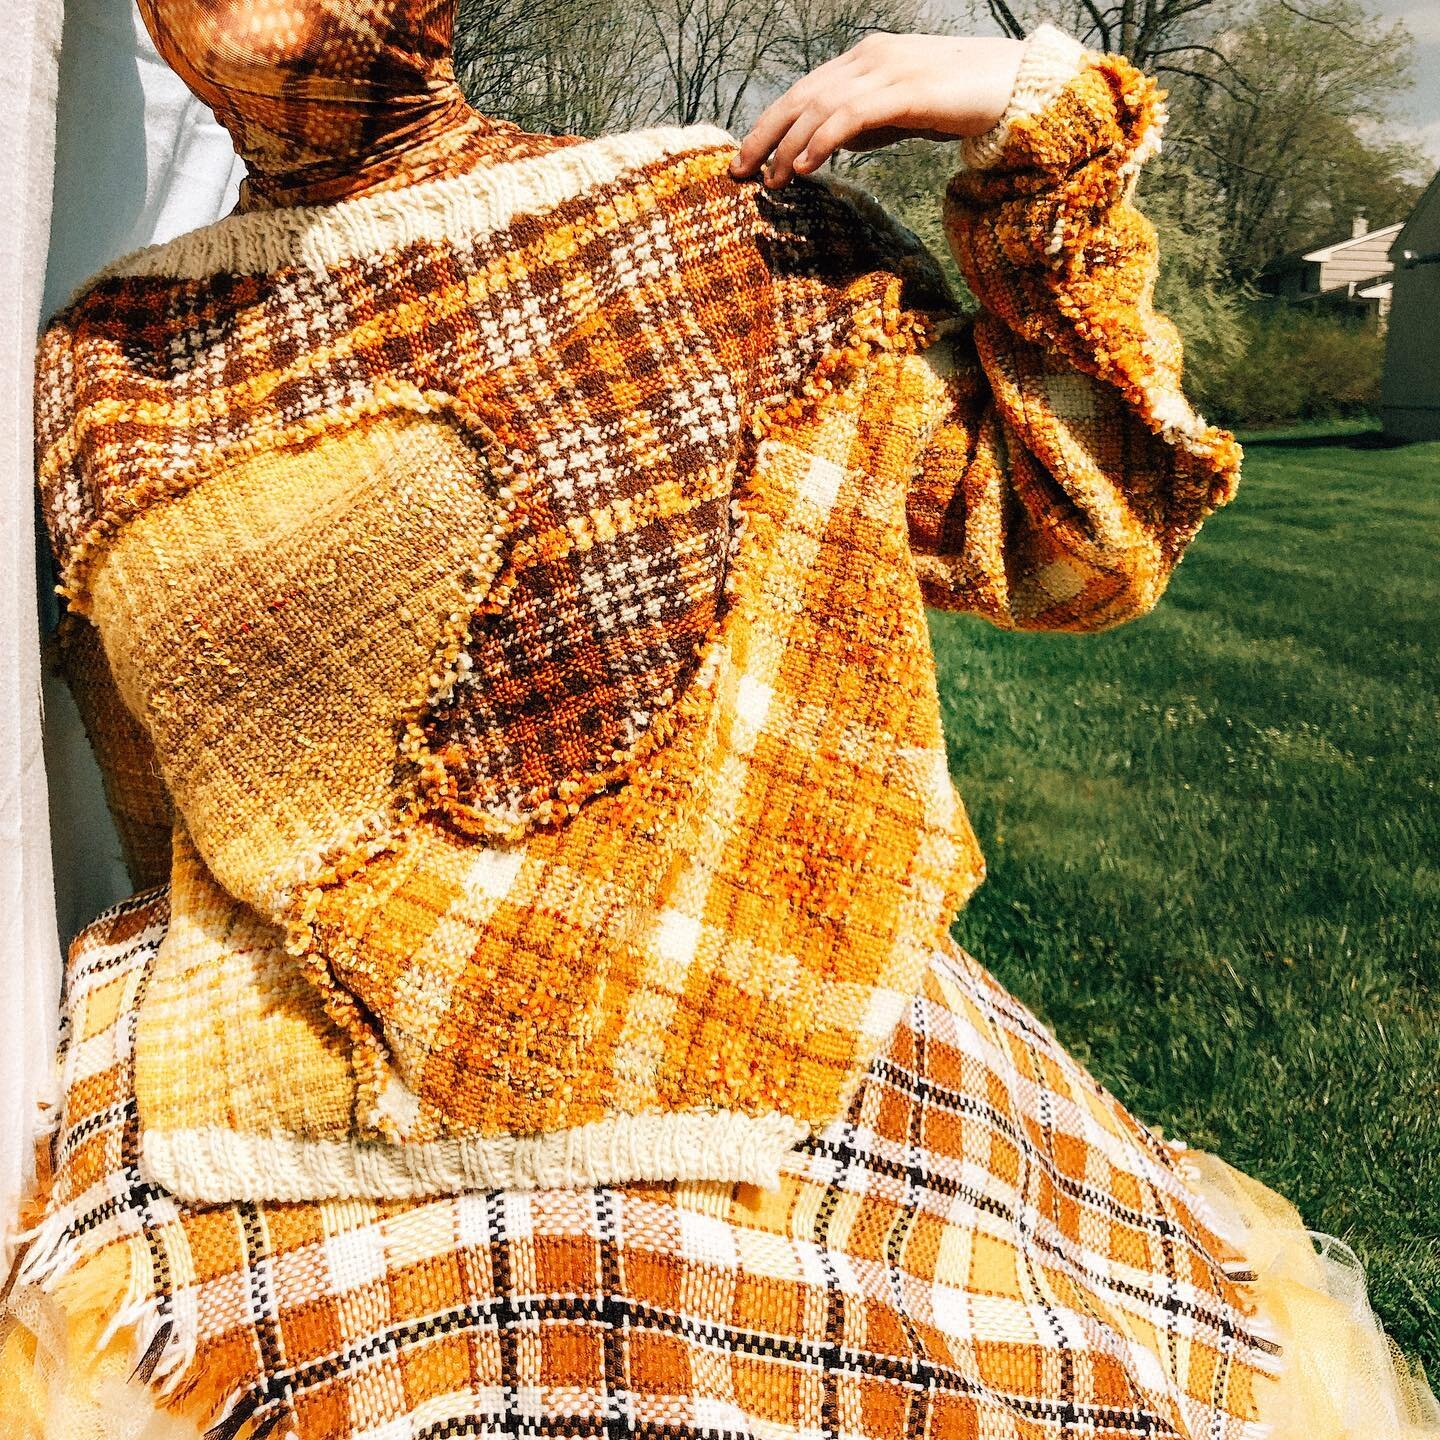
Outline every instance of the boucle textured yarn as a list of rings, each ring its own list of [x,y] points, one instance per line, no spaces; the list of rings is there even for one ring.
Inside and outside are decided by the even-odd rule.
[[[116,685],[151,741],[177,814],[172,928],[139,1017],[138,1098],[147,1173],[187,1199],[421,1194],[474,1186],[720,1178],[772,1183],[794,1143],[843,1112],[984,865],[947,770],[922,602],[968,609],[1006,627],[1094,630],[1148,610],[1201,521],[1233,492],[1240,451],[1184,403],[1174,330],[1152,310],[1155,236],[1129,199],[1164,116],[1153,81],[1048,29],[1030,41],[1011,112],[949,186],[946,228],[981,314],[960,317],[928,257],[864,203],[812,181],[774,192],[729,178],[730,137],[702,126],[565,145],[331,205],[244,213],[108,268],[52,324],[42,343],[38,424],[43,501],[71,605],[97,627]],[[217,1034],[210,984],[222,975],[239,1014],[266,1017]],[[296,1116],[295,1076],[314,1077],[315,1103]]]

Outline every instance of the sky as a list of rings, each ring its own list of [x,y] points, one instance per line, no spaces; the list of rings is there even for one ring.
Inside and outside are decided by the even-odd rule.
[[[1403,20],[1415,38],[1415,86],[1397,106],[1397,117],[1403,120],[1437,165],[1440,165],[1440,0],[1370,0],[1374,8],[1387,18]]]
[[[1432,164],[1440,168],[1440,0],[1361,0],[1365,8],[1389,21],[1403,20],[1414,39],[1414,87],[1396,100],[1395,115],[1397,120],[1430,157]],[[968,16],[971,24],[983,13],[983,5],[963,0],[937,0],[942,11]]]

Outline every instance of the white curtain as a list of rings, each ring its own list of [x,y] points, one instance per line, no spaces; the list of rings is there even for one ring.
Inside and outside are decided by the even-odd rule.
[[[0,69],[0,202],[9,232],[0,251],[0,371],[4,388],[0,427],[0,697],[0,991],[0,1201],[8,1218],[25,1177],[31,1111],[51,1043],[59,970],[40,729],[40,688],[31,471],[31,403],[24,377],[30,373],[44,277],[50,206],[57,64],[60,33],[60,0],[33,0],[6,17],[6,60]]]
[[[31,421],[34,338],[38,327],[96,269],[119,254],[211,221],[232,207],[242,171],[225,134],[154,53],[131,0],[13,0],[6,8],[7,63],[0,67],[0,115],[5,143],[0,154],[0,196],[9,244],[0,245],[0,383],[5,389],[0,428],[0,651],[0,770],[0,1218],[8,1224],[27,1179],[36,1100],[50,1087],[62,947],[83,924],[129,889],[77,716],[64,687],[41,675],[39,635],[53,617],[43,556],[37,583]]]

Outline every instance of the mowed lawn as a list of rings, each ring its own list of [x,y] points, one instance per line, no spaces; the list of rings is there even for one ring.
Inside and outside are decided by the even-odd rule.
[[[1065,1043],[1140,1116],[1194,1145],[1212,1149],[1295,1200],[1309,1225],[1348,1240],[1367,1266],[1374,1305],[1398,1341],[1440,1376],[1440,654],[1440,444],[1380,449],[1369,435],[1252,436],[1238,499],[1208,522],[1154,613],[1103,635],[1007,635],[965,616],[932,616],[952,767],[988,855],[991,875],[954,927],[958,939],[1051,1024]]]

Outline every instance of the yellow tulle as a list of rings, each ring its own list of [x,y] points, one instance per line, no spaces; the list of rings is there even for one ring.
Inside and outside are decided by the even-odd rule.
[[[1419,1365],[1412,1365],[1385,1335],[1369,1303],[1363,1269],[1353,1250],[1338,1239],[1308,1231],[1293,1206],[1281,1196],[1212,1155],[1190,1150],[1185,1156],[1192,1184],[1213,1209],[1217,1230],[1244,1254],[1257,1278],[1247,1287],[1285,1353],[1281,1379],[1260,1391],[1261,1421],[1271,1440],[1431,1440],[1440,1435],[1440,1405]]]
[[[129,1258],[123,1245],[111,1247],[55,1284],[53,1295],[43,1296],[33,1288],[13,1298],[11,1311],[0,1323],[0,1436],[5,1440],[199,1440],[199,1425],[158,1407],[154,1393],[133,1377],[136,1366],[136,1331],[133,1325],[119,1324],[129,1286]]]

